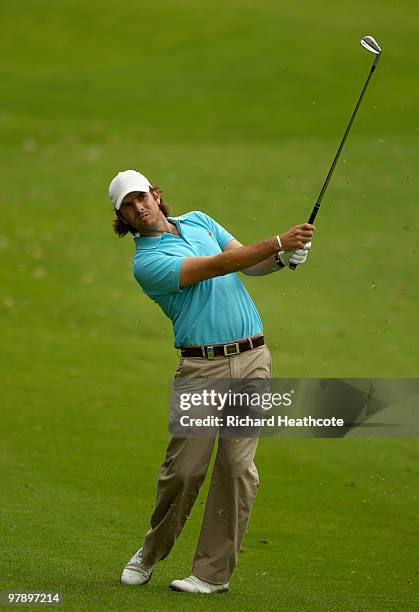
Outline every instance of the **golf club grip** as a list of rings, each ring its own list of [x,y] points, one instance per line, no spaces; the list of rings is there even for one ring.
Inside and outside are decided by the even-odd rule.
[[[310,217],[308,221],[309,224],[313,224],[314,221],[317,215],[318,211],[320,207],[320,203],[318,202],[317,201],[311,213]],[[297,268],[297,265],[292,263],[289,265],[289,269],[294,270]]]

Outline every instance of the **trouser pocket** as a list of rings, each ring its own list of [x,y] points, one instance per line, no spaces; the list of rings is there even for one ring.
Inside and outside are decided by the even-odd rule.
[[[180,360],[178,364],[177,368],[175,372],[174,378],[177,379],[180,377],[183,367],[185,358],[184,357],[180,357]]]

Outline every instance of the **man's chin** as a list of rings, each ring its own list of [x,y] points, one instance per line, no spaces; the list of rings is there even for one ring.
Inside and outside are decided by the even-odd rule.
[[[147,233],[154,231],[154,227],[152,223],[151,222],[147,222],[147,220],[142,220],[140,224],[140,222],[136,223],[135,228],[140,234]]]

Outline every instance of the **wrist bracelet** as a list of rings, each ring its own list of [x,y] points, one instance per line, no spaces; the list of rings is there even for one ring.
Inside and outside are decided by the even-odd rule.
[[[279,246],[279,250],[283,250],[283,246],[279,235],[277,235],[276,238]]]

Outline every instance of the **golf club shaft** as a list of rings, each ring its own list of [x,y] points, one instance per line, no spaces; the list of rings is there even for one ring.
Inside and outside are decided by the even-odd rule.
[[[312,224],[316,217],[320,207],[321,202],[330,180],[348,135],[351,127],[368,85],[371,77],[377,65],[380,55],[377,55],[374,61],[367,78],[355,108],[349,122],[334,159],[319,195],[311,213],[309,218],[308,223]],[[290,264],[290,269],[295,270],[297,266],[294,264]]]

